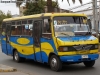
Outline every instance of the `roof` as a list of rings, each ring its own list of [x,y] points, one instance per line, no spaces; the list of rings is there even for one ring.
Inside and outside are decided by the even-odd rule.
[[[12,21],[17,20],[28,19],[41,17],[42,15],[45,16],[53,16],[51,17],[58,16],[85,16],[87,15],[76,13],[44,13],[44,15],[42,14],[29,15],[29,16],[16,17],[4,19],[3,21]]]

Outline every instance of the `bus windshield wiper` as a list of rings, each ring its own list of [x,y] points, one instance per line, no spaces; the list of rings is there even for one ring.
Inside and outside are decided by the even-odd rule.
[[[61,33],[61,34],[69,36],[68,37],[68,39],[72,41],[71,37],[70,39],[71,36],[65,33]]]
[[[61,34],[69,36],[68,34],[64,33],[59,33]]]

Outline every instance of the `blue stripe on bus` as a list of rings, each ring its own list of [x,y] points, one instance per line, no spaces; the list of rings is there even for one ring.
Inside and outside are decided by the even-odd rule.
[[[71,37],[67,36],[69,37],[59,37],[60,40],[65,41],[77,41],[90,40],[94,40],[97,39],[93,36],[71,36],[73,37],[69,36]]]

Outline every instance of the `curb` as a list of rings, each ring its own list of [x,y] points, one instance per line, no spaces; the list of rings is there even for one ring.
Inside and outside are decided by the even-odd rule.
[[[16,69],[10,70],[4,70],[0,69],[0,72],[13,72],[18,71]]]
[[[0,72],[14,72],[18,70],[12,67],[0,64]]]

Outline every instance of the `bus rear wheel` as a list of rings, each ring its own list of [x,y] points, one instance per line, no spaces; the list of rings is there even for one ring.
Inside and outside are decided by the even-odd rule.
[[[62,64],[60,60],[56,55],[52,55],[50,58],[50,63],[49,61],[50,66],[53,71],[60,71],[62,68]]]
[[[13,60],[19,63],[20,62],[25,60],[25,59],[20,57],[17,50],[15,50],[13,56]]]
[[[95,63],[95,60],[91,60],[93,61],[87,61],[83,62],[86,67],[93,67]]]

